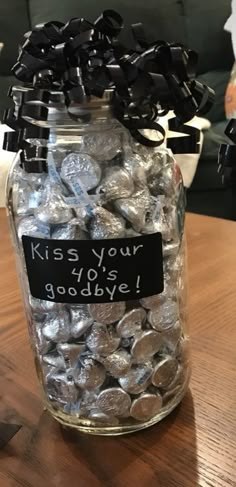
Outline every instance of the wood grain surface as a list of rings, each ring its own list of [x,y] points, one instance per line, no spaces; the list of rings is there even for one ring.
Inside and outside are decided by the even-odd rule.
[[[0,253],[0,421],[19,422],[24,426],[5,448],[0,451],[0,487],[96,487],[100,486],[127,487],[236,487],[236,261],[236,223],[194,215],[187,215],[187,233],[189,248],[190,312],[192,342],[193,373],[190,390],[181,404],[169,417],[150,429],[131,435],[113,438],[105,437],[92,437],[63,430],[43,409],[27,335],[27,331],[16,274],[14,258],[4,210],[0,212]]]

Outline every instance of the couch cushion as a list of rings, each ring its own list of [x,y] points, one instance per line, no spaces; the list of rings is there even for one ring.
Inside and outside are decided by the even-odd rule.
[[[231,67],[233,63],[233,56],[230,35],[223,30],[224,25],[231,12],[231,0],[203,0],[199,1],[193,0],[182,0],[184,5],[183,10],[186,20],[186,35],[189,46],[194,49],[199,53],[199,72],[203,73],[210,70],[223,69]]]
[[[18,47],[22,40],[23,33],[30,29],[27,5],[27,0],[0,0],[0,42],[5,43],[0,58],[0,74],[9,74],[12,65],[16,62],[16,58],[18,54]]]
[[[127,25],[136,22],[142,22],[151,39],[164,39],[172,41],[186,42],[184,27],[184,18],[182,14],[181,2],[177,0],[150,0],[144,4],[143,0],[103,0],[98,2],[97,0],[90,0],[78,2],[78,0],[69,0],[58,2],[58,0],[40,0],[29,0],[29,5],[32,25],[42,22],[50,20],[55,18],[62,21],[66,21],[72,17],[84,17],[93,20],[105,9],[115,9],[123,16]]]

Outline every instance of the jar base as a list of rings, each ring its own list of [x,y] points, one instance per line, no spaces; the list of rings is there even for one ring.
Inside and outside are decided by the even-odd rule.
[[[55,420],[65,427],[73,428],[73,429],[83,433],[94,435],[105,436],[116,436],[133,433],[143,429],[145,429],[159,422],[171,413],[180,403],[184,397],[188,389],[188,383],[181,390],[159,413],[149,420],[145,422],[126,425],[125,424],[117,426],[106,426],[101,424],[101,426],[95,425],[91,420],[81,419],[80,417],[79,422],[75,417],[69,416],[61,412],[54,410],[47,402],[46,407]]]

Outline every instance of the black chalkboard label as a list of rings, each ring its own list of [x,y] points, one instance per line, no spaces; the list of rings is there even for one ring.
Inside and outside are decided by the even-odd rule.
[[[22,239],[29,283],[32,296],[40,299],[62,303],[101,303],[134,300],[163,292],[163,273],[162,240],[161,232],[149,235],[122,239],[96,240],[53,240],[23,236]]]

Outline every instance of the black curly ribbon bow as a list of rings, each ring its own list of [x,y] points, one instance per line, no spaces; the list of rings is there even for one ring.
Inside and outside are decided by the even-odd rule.
[[[18,130],[18,134],[6,134],[4,146],[13,150],[20,147],[23,151],[23,157],[34,159],[41,156],[36,148],[29,147],[26,136],[33,120],[47,120],[48,114],[47,104],[61,101],[60,95],[62,91],[69,115],[76,119],[76,105],[86,103],[90,96],[102,97],[106,89],[113,89],[112,108],[115,116],[130,132],[139,143],[152,147],[161,145],[165,136],[165,132],[161,125],[157,122],[158,118],[173,110],[176,116],[169,123],[171,129],[185,133],[185,137],[168,139],[166,144],[176,153],[199,152],[200,130],[184,125],[196,115],[203,115],[212,106],[214,99],[214,91],[195,80],[197,60],[197,54],[179,44],[172,44],[162,41],[151,43],[147,41],[142,24],[131,25],[136,48],[129,49],[117,39],[123,27],[123,18],[114,10],[105,10],[94,23],[75,17],[65,24],[54,21],[38,25],[30,32],[26,34],[17,62],[12,69],[16,77],[30,88],[21,93],[17,113],[7,112],[4,121],[13,128]],[[160,132],[159,140],[151,140],[143,132],[144,128]]]

